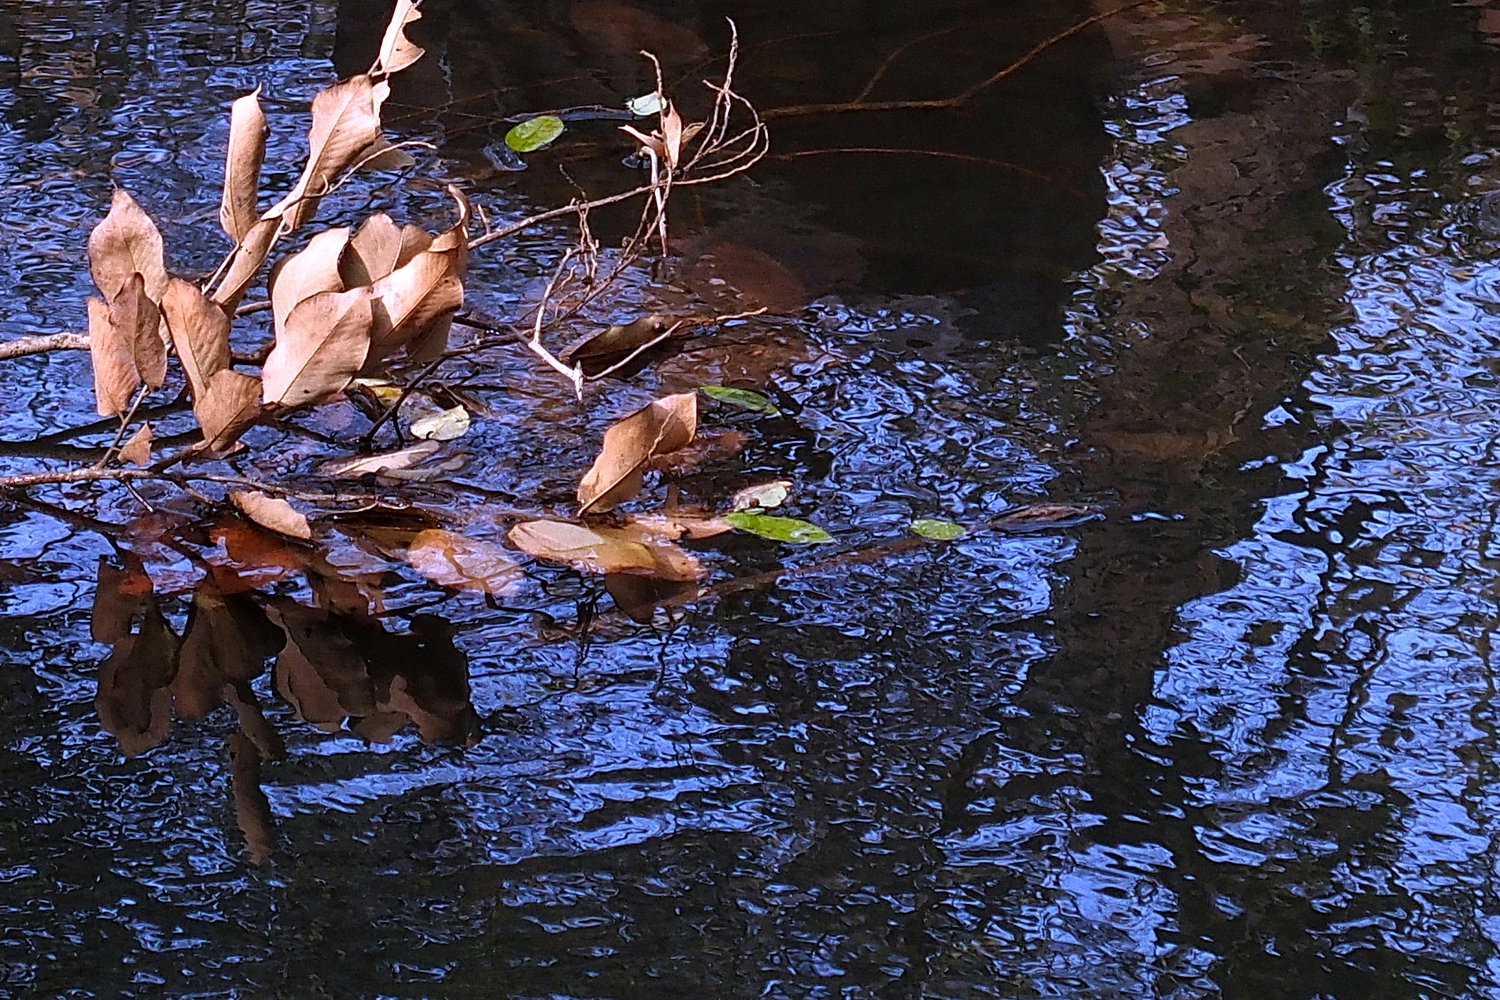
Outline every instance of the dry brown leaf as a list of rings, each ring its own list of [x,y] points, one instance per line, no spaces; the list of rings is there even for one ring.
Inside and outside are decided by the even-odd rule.
[[[162,237],[156,225],[134,199],[122,189],[116,189],[113,195],[110,211],[91,233],[88,242],[89,267],[95,284],[106,300],[113,301],[134,272],[144,275],[146,294],[155,301],[160,301],[167,284]]]
[[[367,367],[373,367],[403,348],[412,359],[418,361],[430,360],[445,350],[452,317],[462,306],[464,298],[462,279],[467,263],[467,226],[470,215],[470,206],[465,196],[455,188],[449,187],[459,207],[459,218],[453,227],[433,239],[429,247],[372,285],[372,294],[375,300],[374,329]]]
[[[268,126],[258,101],[260,90],[258,86],[255,91],[234,101],[231,110],[231,120],[227,152],[224,184],[220,210],[220,222],[226,233],[237,243],[243,241],[259,218],[258,205],[259,177],[264,158]]]
[[[97,411],[101,416],[116,416],[129,409],[135,391],[140,383],[133,352],[127,339],[112,323],[109,307],[99,299],[91,297],[87,300],[90,351]]]
[[[229,339],[230,322],[224,311],[210,302],[194,284],[174,277],[168,285],[162,301],[162,311],[175,348],[187,378],[196,405],[206,394],[209,380],[217,373],[228,368],[231,358]]]
[[[590,528],[566,522],[540,520],[518,524],[509,531],[509,540],[521,550],[537,558],[566,563],[581,571],[600,574],[628,573],[651,576],[664,580],[691,581],[702,576],[702,568],[693,556],[657,536],[638,528]]]
[[[274,345],[262,369],[265,403],[291,407],[317,402],[341,391],[364,365],[369,350],[372,315],[370,288],[357,288],[344,292],[322,291],[298,304],[277,331]]]
[[[349,240],[349,229],[341,227],[327,230],[312,237],[304,249],[279,261],[272,271],[268,282],[275,330],[279,334],[292,310],[303,301],[321,292],[342,292],[345,287],[340,275],[339,260]]]
[[[498,595],[508,592],[523,579],[520,569],[505,549],[495,544],[441,529],[428,529],[420,532],[412,540],[406,552],[406,561],[427,579],[441,586]]]
[[[194,413],[204,434],[204,449],[211,454],[218,454],[230,449],[242,434],[258,420],[261,410],[261,380],[226,368],[216,372],[209,378],[202,400],[194,403]]]
[[[279,234],[280,219],[272,217],[263,219],[253,225],[235,249],[224,277],[220,281],[212,296],[212,301],[223,309],[227,316],[233,316],[246,290],[268,255]]]
[[[379,52],[371,71],[371,76],[386,76],[407,68],[421,58],[425,50],[411,42],[405,35],[404,30],[406,26],[422,17],[417,0],[398,0],[385,32]]]
[[[307,517],[293,507],[285,499],[273,498],[261,491],[231,491],[228,498],[242,514],[259,525],[283,535],[303,540],[311,540],[312,534]]]
[[[150,423],[145,423],[129,437],[119,451],[119,458],[126,463],[138,466],[144,466],[150,463],[153,435]]]
[[[618,422],[605,433],[601,453],[579,485],[577,496],[581,513],[607,511],[636,495],[641,490],[643,473],[654,458],[687,446],[696,433],[697,393],[689,392],[664,397],[649,404]]]
[[[308,136],[309,158],[295,187],[265,215],[281,218],[283,232],[294,230],[314,214],[318,204],[340,173],[357,163],[366,150],[381,138],[380,108],[389,91],[389,84],[384,81],[377,83],[368,74],[361,74],[319,91],[312,101],[312,123]]]
[[[391,273],[431,246],[434,238],[419,226],[411,225],[400,227],[386,213],[378,213],[369,217],[352,236],[339,262],[339,272],[345,288],[369,285]]]
[[[131,275],[118,295],[110,302],[110,318],[117,335],[123,336],[130,347],[138,377],[154,390],[161,388],[165,380],[167,361],[166,345],[163,336],[160,307],[146,293],[144,276],[137,272]]]

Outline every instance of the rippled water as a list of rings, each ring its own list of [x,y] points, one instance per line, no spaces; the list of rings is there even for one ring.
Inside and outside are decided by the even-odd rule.
[[[1500,273],[1478,198],[1500,186],[1491,91],[1500,74],[1500,12],[1486,5],[1199,2],[1132,9],[1066,42],[962,112],[788,120],[775,131],[777,155],[843,146],[909,152],[791,156],[680,211],[688,243],[773,256],[813,302],[794,319],[593,389],[582,410],[519,349],[454,373],[492,412],[462,443],[470,464],[421,500],[471,516],[468,530],[501,538],[496,506],[563,513],[608,421],[653,396],[712,380],[764,388],[784,412],[769,419],[711,406],[706,423],[746,434],[749,445],[679,485],[707,499],[775,475],[796,481],[795,512],[833,531],[837,549],[797,549],[739,537],[697,545],[719,597],[649,611],[593,578],[533,565],[520,592],[494,600],[438,588],[345,533],[321,563],[258,540],[229,518],[195,522],[161,490],[149,515],[123,491],[56,487],[0,508],[0,996],[737,997],[1500,997],[1495,680]],[[114,184],[131,189],[161,222],[176,269],[201,274],[218,264],[217,189],[227,101],[259,83],[272,117],[272,186],[290,185],[308,95],[361,62],[378,3],[0,3],[0,336],[81,328],[90,284],[81,249]],[[565,182],[547,161],[502,174],[484,154],[510,113],[631,96],[639,82],[583,11],[431,1],[429,64],[395,96],[407,108],[393,130],[439,145],[410,184],[375,176],[350,186],[351,205],[443,226],[451,179],[497,220],[621,179],[606,125],[579,124]],[[743,86],[762,107],[844,99],[898,45],[951,26],[892,64],[880,96],[949,93],[1093,9],[1005,9],[956,0],[926,12],[869,11],[856,4],[737,14],[748,46]],[[142,557],[170,629],[229,614],[248,647],[272,621],[311,637],[309,666],[256,667],[206,719],[116,738],[132,692],[90,633],[98,580]],[[5,362],[4,472],[78,462],[99,435],[30,441],[90,421],[86,357],[61,353]],[[476,253],[468,283],[473,310],[509,317],[572,236],[562,227]],[[944,545],[881,547],[925,515],[979,526],[1020,505],[1070,505],[1036,530],[981,530]],[[303,480],[327,443],[261,427],[247,470]],[[720,40],[720,4],[655,4],[683,61]],[[364,428],[348,414],[319,427],[343,443]]]

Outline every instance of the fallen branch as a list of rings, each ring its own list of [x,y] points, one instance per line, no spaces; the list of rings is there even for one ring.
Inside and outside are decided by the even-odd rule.
[[[89,351],[90,341],[87,335],[70,333],[27,336],[0,343],[0,360],[53,351],[66,350],[74,350]]]

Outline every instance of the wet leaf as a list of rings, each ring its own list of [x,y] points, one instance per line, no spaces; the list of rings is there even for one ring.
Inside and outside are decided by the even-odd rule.
[[[1086,505],[1056,504],[1037,504],[1008,512],[990,521],[990,526],[997,530],[1016,532],[1043,530],[1079,524],[1102,516],[1102,507]]]
[[[412,65],[424,55],[425,50],[411,42],[405,35],[405,27],[423,16],[417,5],[420,0],[398,0],[385,32],[379,52],[371,71],[375,77],[393,74]]]
[[[641,515],[630,518],[630,524],[646,532],[672,540],[676,540],[684,536],[696,540],[717,536],[733,530],[731,525],[719,517],[680,514],[655,514]]]
[[[776,541],[800,544],[812,544],[834,542],[833,537],[822,528],[808,521],[764,514],[744,512],[735,512],[724,515],[723,519],[737,530]]]
[[[717,401],[732,404],[747,410],[771,416],[780,416],[780,411],[767,397],[754,391],[723,386],[709,385],[699,387],[699,391]]]
[[[516,125],[508,131],[504,138],[506,145],[511,149],[519,153],[530,153],[545,148],[562,135],[565,130],[565,125],[561,118],[550,115],[543,115],[526,120]]]
[[[302,540],[312,540],[312,533],[307,517],[285,500],[271,497],[260,491],[230,491],[229,499],[243,515],[261,526],[277,533]]]
[[[652,576],[665,580],[690,581],[702,575],[702,568],[691,555],[642,529],[589,528],[566,522],[541,520],[519,523],[509,531],[509,540],[521,550],[537,558],[569,564],[580,571],[599,574],[630,573]]]
[[[153,435],[150,423],[145,423],[129,437],[119,451],[119,458],[126,463],[138,466],[144,466],[150,464]]]
[[[410,469],[429,459],[442,449],[441,441],[424,441],[404,448],[379,454],[331,460],[323,463],[317,469],[319,474],[338,478],[357,479],[369,474],[384,474],[394,471]]]
[[[389,92],[389,83],[377,82],[368,74],[360,74],[320,91],[312,101],[312,124],[308,134],[309,158],[296,185],[267,215],[281,218],[283,232],[296,229],[315,213],[318,203],[341,173],[356,163],[381,136],[380,108]]]
[[[509,592],[523,577],[518,565],[506,550],[497,545],[441,529],[428,529],[416,534],[406,552],[406,561],[427,579],[441,586],[498,595]]]
[[[187,378],[195,404],[202,401],[208,390],[208,382],[213,375],[227,369],[231,360],[229,337],[230,322],[223,310],[210,301],[191,283],[174,277],[169,283],[162,301],[162,311],[175,348]]]
[[[721,312],[732,313],[762,308],[778,314],[795,314],[812,299],[803,282],[780,262],[766,253],[749,246],[727,242],[718,242],[706,246],[693,260],[682,279],[689,289]]]
[[[230,317],[234,314],[246,290],[266,258],[278,235],[280,220],[274,217],[262,219],[254,224],[235,248],[225,275],[218,284],[210,299]]]
[[[258,220],[258,194],[260,173],[264,158],[268,126],[258,100],[260,90],[258,86],[255,91],[233,101],[226,159],[225,176],[220,211],[220,222],[225,231],[237,244],[243,240]]]
[[[349,229],[335,228],[314,235],[303,250],[281,260],[272,270],[269,281],[274,327],[279,334],[292,310],[302,302],[320,292],[343,292],[345,287],[340,274],[340,259],[349,241]]]
[[[364,365],[370,346],[370,333],[373,322],[370,288],[364,287],[342,292],[322,291],[298,303],[276,334],[275,343],[263,367],[264,403],[291,408],[320,401],[341,391]]]
[[[776,480],[770,482],[747,487],[735,493],[731,500],[730,509],[734,512],[748,511],[754,509],[770,509],[780,506],[790,496],[793,484],[787,480]]]
[[[696,394],[680,393],[656,400],[615,424],[605,434],[600,454],[579,485],[577,496],[581,513],[606,511],[635,496],[642,488],[644,472],[653,459],[686,446],[695,437],[697,421]]]
[[[626,109],[638,117],[647,117],[658,114],[664,109],[665,103],[660,92],[654,92],[630,99],[626,103]]]
[[[224,519],[213,527],[210,538],[224,550],[208,556],[216,585],[225,593],[238,593],[260,588],[308,570],[309,550],[305,547],[291,545],[285,537],[265,530],[252,523],[236,519]]]
[[[89,267],[95,284],[106,300],[113,302],[133,273],[143,274],[147,296],[159,302],[167,284],[162,237],[156,225],[133,198],[122,189],[115,189],[108,215],[91,232],[88,242]]]
[[[259,419],[261,408],[261,380],[229,369],[216,371],[209,379],[203,398],[194,404],[194,413],[204,434],[204,449],[211,454],[223,453],[232,447],[241,435]]]
[[[654,611],[659,606],[680,600],[689,595],[696,595],[697,587],[691,581],[672,581],[627,574],[609,574],[604,577],[605,587],[618,609],[633,621],[640,624],[650,624],[654,619]]]
[[[586,375],[592,378],[635,352],[643,351],[670,338],[682,325],[681,318],[662,314],[649,314],[624,325],[614,325],[569,346],[558,355],[564,363],[581,365]]]
[[[399,226],[385,213],[377,213],[366,220],[349,240],[339,262],[339,273],[344,288],[368,285],[388,275],[431,246],[434,238],[416,225]]]
[[[909,526],[909,530],[922,537],[938,541],[949,541],[964,537],[967,533],[967,529],[961,525],[947,520],[922,518],[913,520]]]
[[[650,463],[649,468],[672,478],[681,478],[692,474],[704,467],[732,457],[742,452],[749,442],[749,436],[737,429],[720,429],[699,432],[688,445],[656,458]]]
[[[470,204],[459,190],[449,187],[459,207],[459,218],[453,227],[433,239],[428,247],[370,286],[374,309],[374,328],[366,368],[370,370],[402,348],[413,361],[432,360],[445,350],[453,316],[462,306],[464,299],[462,279],[467,263],[467,227],[470,216]]]
[[[123,568],[117,568],[101,558],[98,565],[97,583],[91,615],[91,636],[95,642],[115,644],[128,635],[134,615],[144,606],[146,598],[152,593],[152,583],[139,556],[129,551],[122,554]]]
[[[409,433],[415,438],[439,441],[447,441],[461,437],[469,430],[471,421],[467,409],[462,406],[456,406],[412,421],[408,428]]]

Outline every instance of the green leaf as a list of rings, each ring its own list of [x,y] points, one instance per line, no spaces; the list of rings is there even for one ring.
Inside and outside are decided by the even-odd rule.
[[[550,115],[542,115],[517,124],[506,135],[504,140],[507,146],[518,153],[530,153],[544,148],[557,139],[565,130],[565,125],[560,118]]]
[[[914,520],[909,526],[909,530],[922,537],[938,541],[949,541],[964,537],[968,533],[966,528],[956,523],[947,520],[923,518]]]
[[[626,104],[627,110],[637,117],[647,117],[660,113],[666,106],[661,94],[656,91],[648,94],[628,100]]]
[[[822,528],[808,521],[756,513],[735,512],[724,515],[723,520],[737,530],[772,540],[800,544],[812,544],[834,542],[833,537]]]
[[[733,404],[750,411],[772,416],[780,416],[780,411],[766,396],[753,391],[716,385],[699,386],[700,391],[716,401]]]

